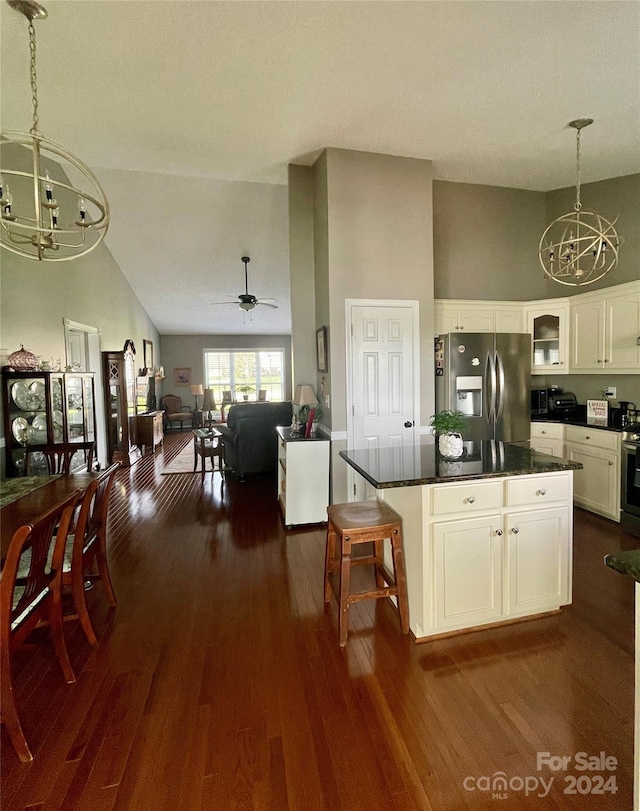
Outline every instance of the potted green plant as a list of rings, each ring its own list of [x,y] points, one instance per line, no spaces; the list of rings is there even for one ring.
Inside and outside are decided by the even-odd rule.
[[[236,387],[236,392],[239,392],[243,394],[243,398],[245,401],[248,400],[248,395],[256,390],[253,387],[248,385],[241,385]]]
[[[298,420],[302,425],[306,425],[309,415],[312,409],[316,410],[315,411],[314,416],[314,422],[318,421],[322,416],[322,407],[318,404],[314,406],[312,405],[302,405],[298,412]]]
[[[448,410],[437,413],[430,418],[430,426],[432,430],[438,437],[438,449],[443,457],[452,458],[457,458],[461,456],[463,452],[463,441],[462,432],[466,429],[468,425],[466,417],[462,412]]]

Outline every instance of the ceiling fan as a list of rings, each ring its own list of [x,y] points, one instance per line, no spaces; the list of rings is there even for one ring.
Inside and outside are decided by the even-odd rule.
[[[277,309],[277,305],[273,303],[277,300],[273,298],[267,298],[259,299],[248,292],[248,275],[247,266],[250,261],[249,256],[243,256],[240,260],[244,263],[245,283],[245,293],[232,298],[232,301],[218,302],[212,304],[238,304],[240,310],[247,311],[252,311],[258,304]]]

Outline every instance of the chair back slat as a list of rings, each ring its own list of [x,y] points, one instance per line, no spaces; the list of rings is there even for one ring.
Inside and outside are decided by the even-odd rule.
[[[10,543],[2,573],[0,602],[4,619],[2,624],[3,632],[3,643],[9,641],[4,637],[10,632],[15,632],[22,622],[16,623],[39,594],[48,595],[52,580],[61,575],[65,544],[74,510],[82,491],[79,489],[35,520],[33,524],[23,526],[16,531]],[[25,561],[29,561],[28,570],[25,575],[18,580],[18,572],[21,566],[25,567]],[[53,543],[54,549],[50,567],[48,562],[49,550]],[[15,600],[16,587],[21,591],[19,599]]]
[[[32,474],[34,466],[34,456],[41,453],[45,458],[49,475],[62,474],[68,474],[72,472],[71,468],[73,458],[77,452],[83,452],[86,464],[86,470],[91,471],[95,449],[95,442],[84,442],[82,443],[57,443],[41,445],[28,445],[26,456],[26,470],[28,475]]]
[[[92,481],[85,490],[76,524],[72,566],[77,567],[77,571],[82,571],[83,563],[83,555],[100,534],[106,531],[106,526],[109,503],[109,499],[115,476],[120,466],[119,461],[104,470],[99,477]]]

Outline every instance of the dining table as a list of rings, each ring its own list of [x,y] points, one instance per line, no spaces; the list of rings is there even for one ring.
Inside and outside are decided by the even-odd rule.
[[[102,474],[98,471],[60,475],[21,477],[4,479],[0,480],[0,559],[4,561],[12,538],[16,530],[23,525],[32,523],[35,519],[77,490],[84,492],[91,481]]]

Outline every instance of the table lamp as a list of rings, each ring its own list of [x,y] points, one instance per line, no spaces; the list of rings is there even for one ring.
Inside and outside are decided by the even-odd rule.
[[[203,414],[203,418],[207,423],[211,423],[211,412],[216,410],[216,405],[212,388],[207,388],[204,392],[204,398],[202,408]]]
[[[195,410],[198,411],[198,395],[202,395],[204,393],[202,384],[192,384],[190,387],[191,394],[194,395],[195,401]]]
[[[306,405],[310,406],[314,406],[318,404],[317,398],[311,385],[309,384],[298,384],[296,388],[292,404],[301,407]],[[293,431],[296,432],[300,430],[299,421],[296,414],[294,418]]]

